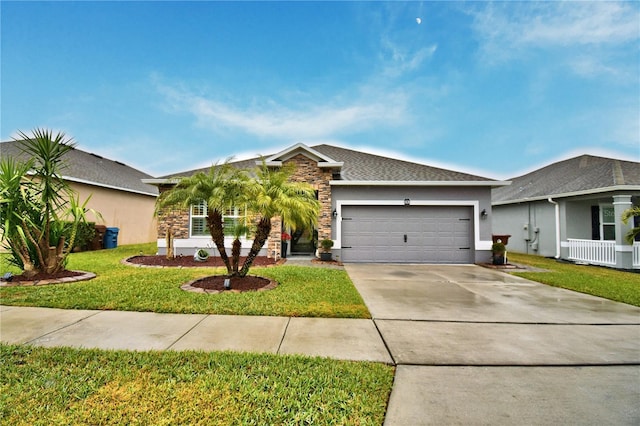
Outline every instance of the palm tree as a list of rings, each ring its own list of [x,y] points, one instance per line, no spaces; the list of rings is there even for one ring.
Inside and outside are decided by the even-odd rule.
[[[622,216],[622,220],[625,224],[633,217],[640,217],[640,206],[635,206],[628,209],[623,212]],[[631,245],[635,239],[637,235],[640,235],[640,226],[634,226],[625,236],[626,239]]]
[[[14,263],[21,267],[25,276],[33,276],[39,273],[54,274],[65,269],[67,257],[71,250],[79,224],[86,223],[86,203],[80,204],[76,194],[61,175],[64,165],[63,156],[75,147],[75,143],[60,132],[55,135],[49,130],[35,129],[30,136],[22,132],[18,132],[20,138],[15,140],[19,142],[22,153],[30,159],[25,163],[19,163],[10,158],[3,158],[0,167],[0,204],[2,241],[6,240],[14,258]],[[71,241],[66,242],[62,233],[63,225],[62,220],[68,216],[72,216]]]
[[[179,206],[188,210],[194,204],[206,203],[207,209],[206,221],[211,237],[219,252],[220,256],[226,267],[229,275],[233,275],[233,269],[225,248],[224,239],[223,215],[225,211],[237,205],[243,197],[242,192],[248,178],[246,172],[231,166],[227,160],[221,165],[213,165],[207,173],[199,172],[191,176],[181,178],[176,186],[170,190],[162,193],[156,203],[156,214],[161,213],[162,209],[172,206]]]
[[[250,231],[250,228],[244,221],[242,222],[235,223],[231,229],[234,239],[232,245],[231,257],[232,271],[232,276],[238,276],[239,272],[239,260],[241,252],[241,242],[240,238],[245,235]]]
[[[256,169],[254,178],[246,182],[244,191],[245,201],[249,211],[259,216],[254,239],[252,246],[238,275],[244,277],[248,273],[249,269],[268,238],[272,227],[271,219],[280,216],[281,220],[295,230],[297,227],[309,225],[313,226],[317,225],[320,208],[320,204],[316,197],[314,188],[306,182],[291,182],[290,178],[295,170],[295,165],[291,163],[278,169],[268,168],[264,159],[261,166]]]

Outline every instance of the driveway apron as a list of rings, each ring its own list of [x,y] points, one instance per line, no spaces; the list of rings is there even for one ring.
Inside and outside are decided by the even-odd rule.
[[[471,265],[346,264],[345,268],[364,300],[385,343],[398,367],[385,425],[447,424],[640,424],[640,308],[533,282],[505,273]]]

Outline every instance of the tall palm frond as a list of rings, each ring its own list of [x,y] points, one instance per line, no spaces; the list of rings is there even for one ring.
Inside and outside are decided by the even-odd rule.
[[[295,182],[290,180],[295,170],[295,166],[292,162],[278,169],[269,168],[264,160],[255,172],[255,179],[248,181],[244,192],[249,211],[256,213],[260,216],[252,246],[240,272],[239,276],[246,276],[252,264],[268,238],[272,228],[271,219],[278,216],[294,230],[298,227],[317,224],[320,210],[320,204],[316,197],[314,188],[306,182]]]
[[[248,177],[245,171],[236,168],[229,164],[229,158],[225,163],[213,165],[208,172],[199,172],[191,176],[180,178],[176,186],[160,195],[156,204],[156,213],[160,215],[165,208],[175,206],[185,209],[190,209],[193,204],[207,203],[207,215],[206,222],[213,241],[217,248],[229,274],[233,274],[233,269],[228,257],[224,243],[224,235],[223,216],[225,211],[235,206],[243,200],[243,190]]]
[[[635,206],[628,209],[623,212],[622,216],[622,220],[625,224],[633,217],[640,217],[640,206]],[[640,226],[635,226],[624,236],[629,244],[633,244],[634,239],[635,241],[636,236],[640,235]]]

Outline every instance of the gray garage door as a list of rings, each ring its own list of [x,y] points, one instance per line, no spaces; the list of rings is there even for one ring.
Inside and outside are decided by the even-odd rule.
[[[346,262],[391,262],[414,263],[473,263],[472,207],[444,206],[344,206],[342,212],[342,260]]]

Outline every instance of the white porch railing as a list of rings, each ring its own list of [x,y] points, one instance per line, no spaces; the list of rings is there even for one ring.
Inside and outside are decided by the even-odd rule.
[[[634,242],[633,247],[633,249],[632,264],[634,268],[639,268],[640,266],[640,242]]]
[[[584,240],[580,239],[568,239],[569,247],[569,260],[586,262],[595,264],[616,266],[616,258],[615,241]]]

